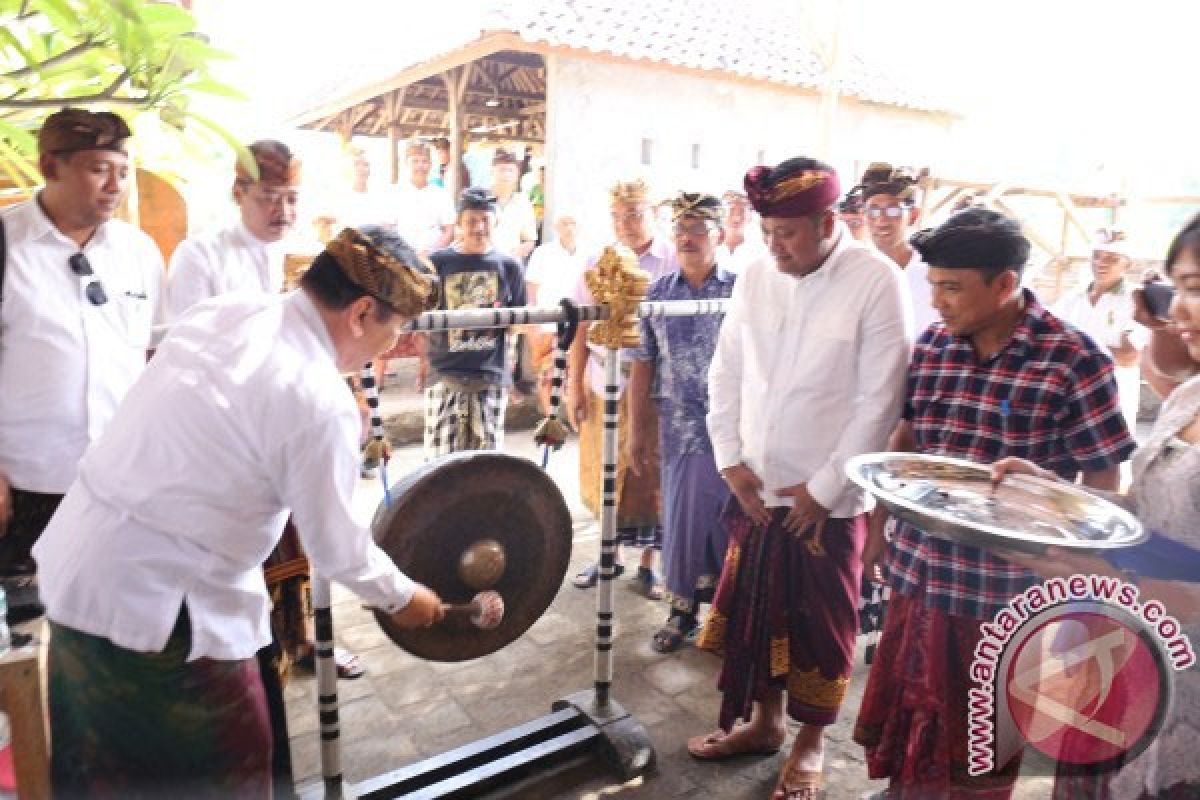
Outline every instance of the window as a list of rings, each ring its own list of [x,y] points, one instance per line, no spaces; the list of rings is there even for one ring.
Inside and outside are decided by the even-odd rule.
[[[641,164],[647,166],[652,165],[653,155],[653,140],[644,137],[641,141]]]
[[[691,148],[691,165],[693,169],[699,169],[700,165],[700,144],[694,143]]]
[[[766,153],[765,149],[761,148],[756,153],[756,163],[761,165],[766,163]]]

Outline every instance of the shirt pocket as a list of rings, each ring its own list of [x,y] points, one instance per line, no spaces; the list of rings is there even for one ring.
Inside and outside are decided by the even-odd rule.
[[[810,389],[817,388],[835,394],[855,382],[849,378],[857,372],[857,320],[843,313],[824,311],[816,314],[800,333],[789,367],[793,372],[793,384],[799,388]]]
[[[131,347],[143,350],[149,346],[154,318],[154,301],[145,287],[136,284],[122,283],[113,286],[109,289],[111,310],[109,316],[111,322],[123,341]]]

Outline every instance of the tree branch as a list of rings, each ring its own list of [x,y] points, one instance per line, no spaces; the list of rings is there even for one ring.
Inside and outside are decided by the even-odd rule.
[[[96,43],[89,39],[54,56],[48,58],[36,65],[29,65],[3,74],[2,79],[15,79],[29,75],[72,58],[82,53],[97,47]]]
[[[47,98],[24,100],[18,100],[11,96],[0,101],[0,109],[23,109],[46,108],[76,104],[84,105],[96,103],[106,103],[120,105],[137,106],[146,103],[145,98],[117,97],[116,93],[130,76],[129,70],[124,70],[104,91],[95,94],[71,97]]]

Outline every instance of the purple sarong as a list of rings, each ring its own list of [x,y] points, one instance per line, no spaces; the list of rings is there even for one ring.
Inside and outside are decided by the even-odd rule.
[[[667,600],[676,611],[694,614],[699,604],[710,596],[720,575],[728,543],[728,533],[721,519],[722,512],[730,497],[729,489],[718,472],[712,453],[689,453],[663,458],[662,469],[664,530],[662,551]]]

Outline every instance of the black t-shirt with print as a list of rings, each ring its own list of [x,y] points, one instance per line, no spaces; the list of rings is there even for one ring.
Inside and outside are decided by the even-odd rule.
[[[441,308],[447,310],[525,306],[526,298],[523,269],[518,261],[493,249],[484,255],[462,253],[452,247],[433,253],[430,257],[442,282]],[[431,333],[430,338],[429,357],[431,369],[430,381],[435,381],[442,377],[484,381],[494,385],[507,385],[511,376],[505,366],[507,333],[503,330],[486,329],[482,330],[455,330]]]

